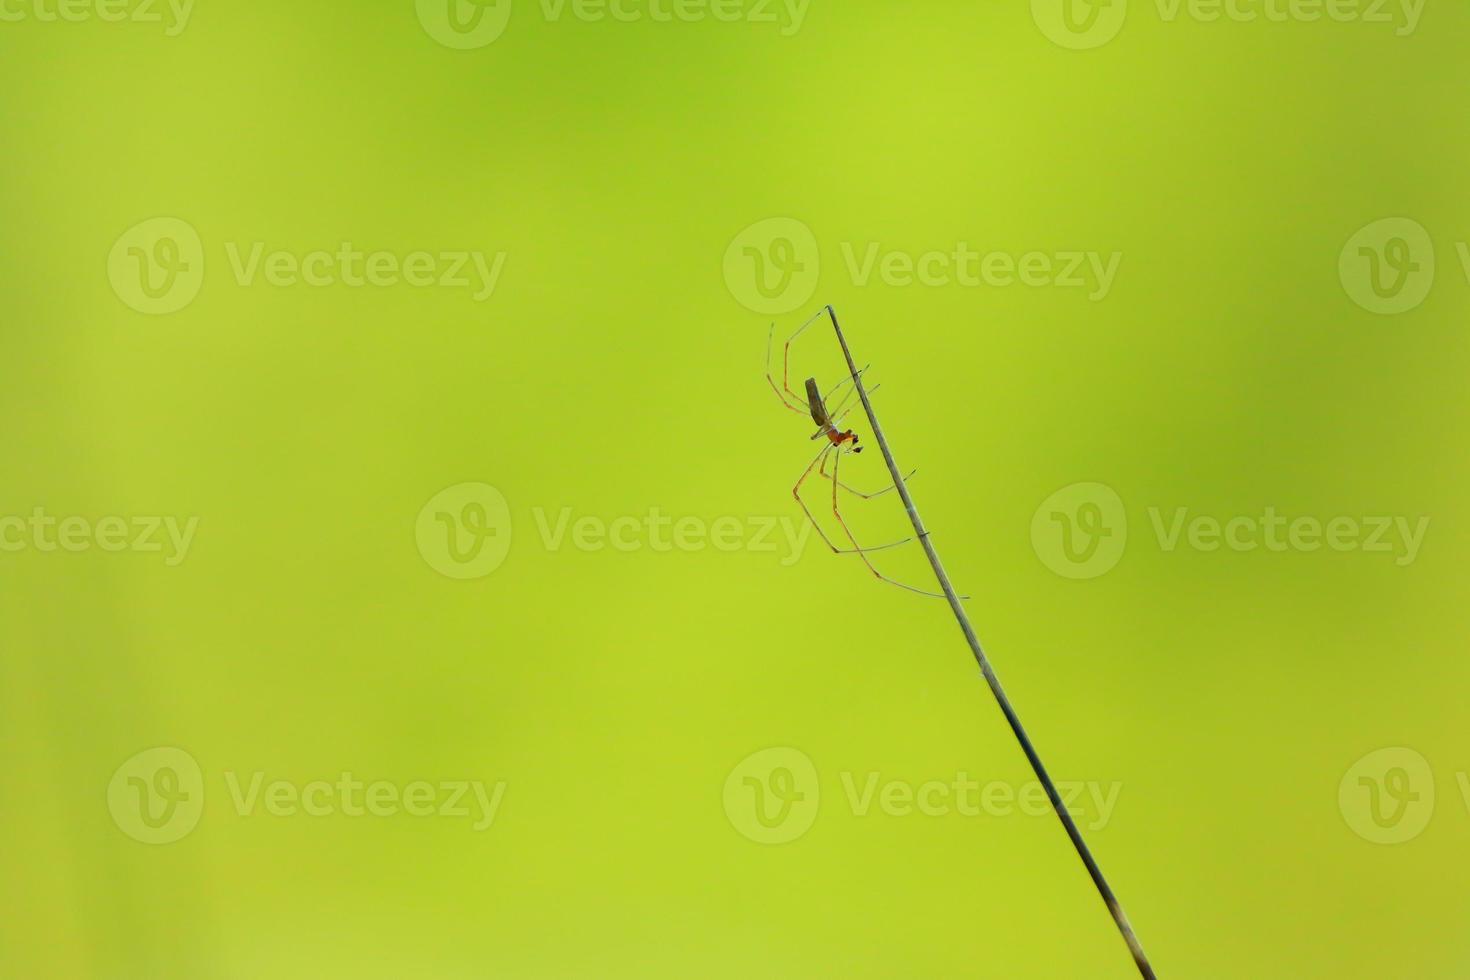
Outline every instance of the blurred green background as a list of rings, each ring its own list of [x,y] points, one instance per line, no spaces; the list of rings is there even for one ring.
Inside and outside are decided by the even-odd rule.
[[[1003,678],[1056,778],[1119,788],[1111,817],[1086,833],[1163,977],[1465,977],[1470,963],[1466,769],[1466,501],[1470,290],[1458,245],[1470,237],[1463,99],[1470,10],[1332,5],[1246,21],[1186,6],[995,3],[625,4],[597,19],[595,7],[255,3],[79,6],[10,0],[0,21],[0,365],[0,531],[1,975],[19,977],[1132,977],[1128,955],[1054,817],[1005,807],[906,809],[901,790],[965,778],[1021,791],[1030,775],[943,603],[902,593],[806,537],[789,489],[813,453],[810,422],[782,409],[761,376],[769,324],[783,336],[830,301],[882,391],[875,400],[929,526]],[[1152,525],[1197,516],[1431,520],[1411,561],[1369,548],[1166,548]],[[238,806],[232,785],[332,781],[344,773],[400,791],[428,783],[436,816]],[[1030,252],[1122,256],[1106,291],[996,273]],[[106,549],[85,535],[108,520],[198,522],[186,550]],[[458,251],[504,261],[493,291],[407,282],[398,264],[427,261],[437,284]],[[1054,535],[1067,519],[1107,535],[1110,567],[1070,569]],[[289,265],[342,246],[387,256],[375,286],[318,259],[314,286]],[[793,348],[793,380],[840,377],[829,331],[812,329]],[[912,283],[902,263],[964,247],[1000,257],[977,286],[936,260]],[[903,531],[893,496],[843,505],[868,544]],[[491,826],[439,811],[455,781],[502,792]],[[1054,512],[1042,502],[1074,484],[1104,484],[1112,497]],[[884,469],[875,451],[843,462],[844,479],[876,489]],[[31,528],[36,509],[77,529],[69,551]],[[925,584],[917,553],[879,555],[894,576]],[[855,804],[850,787],[892,784],[889,803]],[[156,746],[177,750],[161,770],[131,760]]]

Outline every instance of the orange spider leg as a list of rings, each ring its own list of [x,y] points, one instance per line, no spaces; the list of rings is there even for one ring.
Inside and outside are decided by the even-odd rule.
[[[840,450],[834,457],[834,468],[832,476],[832,507],[833,513],[854,547],[855,551],[875,576],[880,580],[917,594],[938,598],[948,598],[944,594],[927,591],[899,582],[882,574],[871,562],[841,515],[837,498],[838,483],[837,473],[841,455]]]
[[[872,548],[863,548],[853,541],[854,548],[848,549],[838,548],[834,542],[830,539],[817,521],[800,494],[801,487],[828,454],[834,450],[834,445],[828,445],[822,449],[809,465],[793,488],[793,495],[818,533],[833,552],[841,554],[860,553],[867,551],[880,551],[910,542],[913,538],[908,538],[889,544]]]

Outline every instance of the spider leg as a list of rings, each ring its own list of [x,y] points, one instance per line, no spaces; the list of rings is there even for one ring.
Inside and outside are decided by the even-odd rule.
[[[799,327],[786,341],[783,348],[783,364],[782,387],[786,394],[805,407],[806,403],[803,397],[790,389],[789,384],[789,354],[792,344],[818,319],[829,312],[825,307],[815,314]]]
[[[833,420],[834,424],[839,424],[854,409],[858,407],[857,403],[842,409]],[[870,398],[882,387],[881,383],[868,390],[868,394]],[[842,404],[846,405],[848,399],[845,395]]]
[[[850,376],[833,385],[832,389],[824,396],[823,401],[824,406],[830,406],[833,395],[845,386],[853,383],[854,377]],[[845,393],[839,403],[834,407],[829,407],[829,414],[835,415],[846,406],[856,391],[855,387]],[[870,364],[857,372],[857,376],[863,375],[871,366]],[[875,390],[880,386],[876,386],[871,390]]]
[[[947,598],[943,593],[935,593],[901,583],[882,574],[871,562],[843,518],[838,507],[837,492],[839,484],[837,480],[837,471],[841,455],[840,451],[834,457],[834,463],[832,495],[832,507],[833,513],[862,560],[873,574],[880,580],[911,592],[928,597]]]
[[[808,507],[800,493],[802,486],[818,466],[835,447],[828,444],[811,462],[793,488],[793,495],[811,523],[823,540],[834,553],[845,554],[884,550],[910,542],[912,537],[897,542],[872,548],[863,548],[853,539],[854,547],[849,549],[840,548],[829,538]]]
[[[820,476],[834,481],[836,485],[862,499],[869,500],[882,496],[895,490],[897,484],[892,484],[881,490],[871,493],[865,493],[837,480],[835,472],[830,475],[825,472],[825,459],[820,467]],[[917,471],[916,468],[903,477],[905,483],[913,478]]]
[[[773,391],[781,401],[784,407],[803,415],[809,415],[809,407],[804,404],[794,404],[776,383],[771,370],[771,360],[775,326],[773,321],[768,336],[768,343],[766,361],[765,376]],[[786,369],[783,364],[783,376]]]
[[[792,390],[789,385],[789,356],[791,346],[813,323],[828,312],[825,308],[804,322],[784,343],[781,385],[776,383],[772,370],[772,358],[774,346],[774,332],[776,324],[772,322],[768,335],[765,374],[768,383],[786,408],[804,415],[810,414],[810,408],[804,396]],[[835,384],[823,399],[823,404],[827,405],[834,394],[845,386],[854,384],[857,376],[861,376],[868,368],[864,367],[855,376],[851,375]],[[853,388],[845,394],[840,405],[829,411],[830,415],[841,409],[857,389]]]

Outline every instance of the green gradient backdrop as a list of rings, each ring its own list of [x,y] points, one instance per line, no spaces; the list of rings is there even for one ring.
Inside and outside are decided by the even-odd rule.
[[[547,547],[535,516],[797,519],[789,488],[811,454],[810,425],[778,407],[759,372],[767,331],[833,302],[882,390],[884,422],[992,656],[1057,777],[1122,784],[1115,813],[1090,839],[1164,977],[1465,977],[1470,963],[1465,727],[1466,503],[1470,289],[1455,244],[1469,238],[1464,5],[1430,0],[1417,24],[1203,20],[1134,0],[1117,37],[1084,52],[1049,41],[1025,3],[813,1],[800,24],[554,19],[522,0],[493,44],[459,52],[435,42],[408,1],[316,5],[201,1],[177,38],[163,24],[48,21],[10,0],[0,30],[1,515],[198,517],[192,548],[175,568],[158,553],[0,551],[1,975],[19,977],[1130,977],[1127,954],[1052,816],[852,812],[843,779],[1026,781],[1028,772],[942,604],[886,588],[812,541],[795,563],[762,549]],[[484,833],[461,819],[241,814],[226,789],[226,773],[304,784],[346,771],[368,781],[505,780],[503,806]],[[225,246],[308,252],[349,241],[361,249],[506,252],[495,295],[478,304],[463,289],[240,284]],[[1415,562],[1359,551],[1165,551],[1152,533],[1148,508],[1202,514],[1432,518]],[[1053,287],[855,282],[843,250],[951,251],[962,240],[981,250],[1123,253],[1107,296]],[[169,316],[136,313],[109,284],[108,253],[124,231],[156,215],[183,218],[203,239],[205,279],[196,300]],[[473,480],[499,488],[515,526],[504,566],[463,582],[441,575],[414,545],[419,510],[443,489]],[[107,786],[125,760],[155,745],[186,750],[204,773],[203,819],[177,843],[140,844],[110,815]],[[1418,220],[1434,240],[1433,288],[1418,308],[1388,316],[1356,305],[1339,277],[1339,252],[1360,227],[1396,215]],[[1130,521],[1123,560],[1101,577],[1072,581],[1040,561],[1030,528],[1039,504],[1059,488],[1092,480],[1116,491]],[[742,758],[776,745],[810,758],[821,799],[808,832],[780,846],[752,842],[721,794]],[[815,238],[818,288],[776,317],[747,309],[721,261],[741,229],[776,215],[798,219]],[[1419,752],[1433,770],[1397,802],[1434,811],[1423,831],[1390,846],[1365,840],[1356,761],[1390,745]],[[903,526],[887,497],[845,511],[871,541]],[[829,336],[803,338],[796,371],[836,379]],[[882,482],[872,452],[848,463],[854,482]],[[891,554],[890,568],[918,581],[914,555]]]

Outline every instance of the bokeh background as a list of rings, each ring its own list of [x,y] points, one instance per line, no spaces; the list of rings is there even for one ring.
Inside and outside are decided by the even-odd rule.
[[[796,551],[755,529],[802,527],[789,489],[811,456],[810,423],[780,407],[761,374],[769,327],[784,335],[830,301],[871,373],[886,430],[990,653],[1056,778],[1120,787],[1110,819],[1087,834],[1163,977],[1464,977],[1470,970],[1465,646],[1470,285],[1464,267],[1468,10],[1439,0],[1414,8],[1236,6],[1254,21],[1164,4],[891,3],[815,0],[805,7],[623,4],[624,20],[573,7],[252,2],[72,7],[12,0],[0,25],[0,445],[0,516],[199,520],[188,552],[44,548],[12,521],[0,559],[0,974],[16,977],[1120,977],[1135,973],[1054,816],[903,810],[900,787],[969,778],[1021,791],[1030,776],[944,605],[885,586],[811,537]],[[305,785],[344,773],[393,785],[479,780],[504,792],[490,828],[451,816],[278,813],[235,805],[228,778]],[[453,286],[280,284],[236,274],[230,249],[302,256],[346,242],[363,251],[504,254],[492,296]],[[1418,551],[1165,548],[1152,526],[1179,511],[1206,517],[1430,518]],[[854,274],[849,256],[951,252],[962,244],[984,253],[1122,255],[1106,295],[1056,283]],[[127,280],[131,229],[164,216],[198,233],[197,252],[176,312],[150,315]],[[1061,575],[1044,500],[1077,483],[1105,485],[1119,503],[1072,515],[1126,544],[1105,567]],[[179,805],[178,840],[151,844],[127,810],[130,789],[150,786]],[[793,375],[839,378],[830,332],[810,330],[793,349]],[[176,789],[128,761],[158,746],[194,761],[201,782]],[[893,496],[843,506],[870,544],[904,527]],[[848,799],[874,775],[900,795],[864,810]],[[459,577],[447,534],[495,559]],[[843,464],[854,485],[883,484],[873,451]],[[689,518],[682,545],[656,547],[661,518]],[[892,574],[923,583],[916,554],[884,553]],[[794,805],[753,815],[760,790]]]

